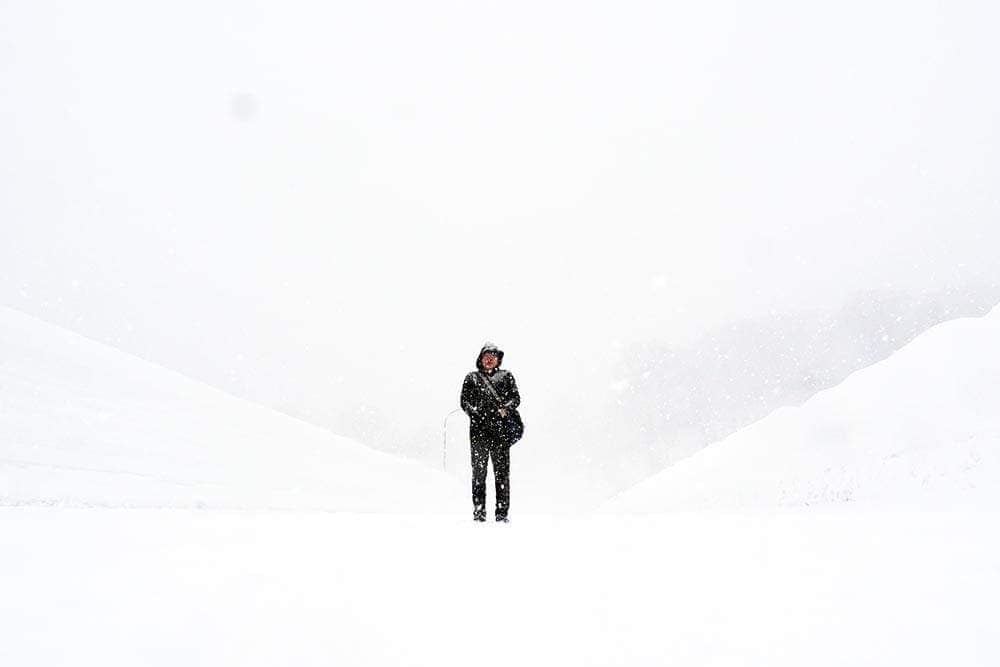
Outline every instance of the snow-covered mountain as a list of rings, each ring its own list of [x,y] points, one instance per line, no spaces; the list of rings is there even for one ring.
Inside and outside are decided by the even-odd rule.
[[[835,388],[819,393],[798,408],[783,408],[620,494],[605,506],[613,512],[653,512],[690,509],[758,507],[856,501],[884,504],[933,505],[968,503],[997,507],[1000,500],[1000,306],[984,317],[954,320],[934,327],[888,359],[857,372]]]
[[[154,507],[305,508],[351,511],[427,511],[459,506],[458,485],[446,475],[395,458],[277,412],[237,398],[186,377],[7,308],[0,308],[0,505],[43,504]]]

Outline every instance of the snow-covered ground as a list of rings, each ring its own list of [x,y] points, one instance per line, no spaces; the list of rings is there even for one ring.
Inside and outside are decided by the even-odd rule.
[[[184,666],[329,665],[499,665],[872,666],[993,666],[1000,660],[996,602],[1000,597],[1000,543],[994,517],[962,514],[811,510],[574,519],[520,518],[510,525],[474,524],[465,519],[297,512],[11,508],[0,510],[0,665]]]
[[[888,359],[857,372],[840,385],[820,393],[798,408],[785,408],[682,461],[620,495],[606,506],[609,511],[650,512],[697,509],[793,506],[847,502],[939,508],[965,504],[1000,511],[1000,306],[984,317],[955,320],[933,327]]]
[[[770,448],[741,449],[724,442],[671,471],[615,501],[614,510],[701,507],[715,503],[724,509],[640,515],[545,516],[518,505],[516,468],[512,525],[471,523],[466,488],[450,476],[409,464],[8,310],[0,309],[0,498],[0,665],[190,666],[319,665],[682,665],[689,666],[1000,665],[1000,627],[994,610],[1000,595],[1000,541],[995,504],[875,503],[888,497],[918,498],[929,489],[948,497],[995,498],[981,488],[994,477],[996,361],[988,343],[997,338],[998,317],[942,325],[893,358],[793,411],[782,411],[733,440],[770,428]],[[813,419],[826,435],[821,453],[806,455],[808,439],[790,427],[768,427],[793,413],[801,430]],[[858,474],[831,475],[839,470],[869,473],[874,482],[854,485],[850,504],[831,480],[858,479]],[[690,479],[689,486],[662,501],[664,480]],[[716,487],[691,472],[704,455],[704,474],[724,476]],[[921,470],[941,473],[932,485],[906,481]],[[892,483],[882,495],[870,491],[875,482]]]

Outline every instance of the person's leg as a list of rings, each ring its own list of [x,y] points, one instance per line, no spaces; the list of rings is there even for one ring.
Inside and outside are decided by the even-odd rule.
[[[509,447],[502,443],[494,443],[491,448],[491,454],[493,462],[496,496],[496,506],[495,515],[497,520],[506,519],[508,514],[510,501],[510,491],[509,480],[510,462]]]
[[[474,507],[474,517],[485,517],[487,467],[489,455],[488,450],[484,443],[478,442],[475,437],[471,438],[472,490],[472,496]]]

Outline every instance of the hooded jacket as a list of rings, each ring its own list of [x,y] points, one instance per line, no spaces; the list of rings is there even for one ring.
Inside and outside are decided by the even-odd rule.
[[[503,418],[499,414],[498,410],[502,407],[506,409],[516,409],[520,403],[520,397],[513,374],[500,368],[504,353],[493,343],[485,343],[477,356],[475,363],[477,370],[467,374],[463,382],[460,402],[462,410],[470,417],[470,434],[474,440],[499,435],[502,431]],[[489,374],[481,363],[482,355],[487,352],[494,352],[498,358],[498,366]],[[499,404],[485,384],[487,374],[500,398]]]

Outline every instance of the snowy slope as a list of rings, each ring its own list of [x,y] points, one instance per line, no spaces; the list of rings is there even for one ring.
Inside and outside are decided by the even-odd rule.
[[[954,320],[934,327],[890,358],[854,374],[838,386],[814,396],[801,407],[782,409],[628,490],[606,504],[606,509],[616,512],[650,512],[685,509],[758,507],[854,501],[888,504],[939,506],[956,503],[973,503],[996,508],[1000,501],[1000,306],[983,318]]]
[[[753,512],[672,513],[649,516],[527,517],[515,507],[513,524],[473,524],[465,491],[445,476],[400,461],[24,316],[0,308],[0,492],[7,504],[66,504],[86,507],[0,507],[0,664],[27,667],[59,665],[148,666],[397,665],[505,665],[661,665],[783,667],[997,665],[1000,652],[994,609],[1000,590],[996,511],[876,510],[863,504]],[[389,511],[446,504],[459,516],[421,516],[312,512],[304,508]],[[972,353],[978,322],[958,322],[939,331],[963,333],[959,354]],[[789,444],[784,453],[804,475],[809,460]],[[966,397],[963,415],[986,413],[989,404]],[[250,510],[193,511],[196,505]],[[172,509],[116,509],[128,505]]]
[[[4,307],[0,310],[0,504],[50,504],[154,507],[309,508],[352,511],[425,511],[457,506],[459,487],[452,479],[435,471],[382,454],[316,427],[224,393],[190,379]]]

